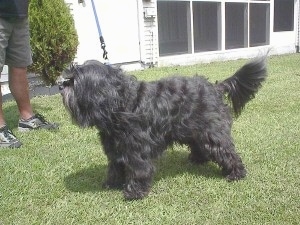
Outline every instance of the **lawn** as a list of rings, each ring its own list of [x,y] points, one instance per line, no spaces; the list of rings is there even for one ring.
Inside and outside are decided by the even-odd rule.
[[[43,224],[111,224],[115,225],[122,224],[227,224],[299,224],[300,204],[300,53],[291,55],[275,56],[268,58],[269,77],[254,100],[247,105],[241,116],[234,121],[233,134],[237,148],[248,170],[248,175],[244,180],[228,183],[221,175],[220,169],[213,163],[200,166],[191,165],[187,160],[188,151],[186,147],[176,145],[168,150],[157,163],[157,171],[151,192],[146,199],[135,201],[125,201],[121,192],[102,189],[101,184],[105,178],[107,162],[98,139],[96,129],[81,129],[72,124],[59,95],[35,97],[32,101],[34,108],[49,119],[60,123],[60,130],[56,132],[40,131],[21,133],[17,131],[18,114],[15,102],[4,102],[4,111],[8,124],[24,144],[21,149],[0,149],[0,225],[20,224],[24,225]],[[152,80],[178,73],[188,75],[203,74],[212,81],[225,79],[246,62],[246,60],[163,68],[156,68],[133,72],[141,80]]]

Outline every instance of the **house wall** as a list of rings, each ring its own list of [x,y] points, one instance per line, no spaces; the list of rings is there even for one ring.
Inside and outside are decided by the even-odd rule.
[[[296,46],[299,45],[299,10],[300,12],[299,0],[294,1],[295,6],[294,9],[294,21],[295,26],[293,31],[275,32],[273,30],[274,6],[274,0],[270,0],[270,22],[269,26],[270,36],[270,41],[268,45],[261,46],[255,47],[250,47],[231,49],[226,50],[224,42],[224,29],[225,25],[224,18],[224,7],[225,1],[221,1],[222,29],[222,46],[219,50],[213,51],[209,51],[196,53],[192,51],[188,53],[184,54],[180,54],[167,56],[160,56],[158,62],[158,66],[180,65],[184,65],[207,62],[217,61],[232,60],[242,58],[251,58],[268,53],[270,55],[294,53],[296,52]],[[207,2],[211,0],[206,0]]]
[[[276,32],[273,31],[274,5],[274,0],[270,0],[270,44],[265,46],[224,50],[224,19],[220,25],[223,37],[220,45],[223,46],[221,50],[197,53],[181,54],[170,56],[159,56],[158,20],[157,9],[157,0],[112,0],[108,1],[100,0],[94,0],[99,21],[106,45],[106,49],[108,52],[109,62],[113,64],[120,64],[125,65],[124,69],[131,70],[154,66],[183,65],[205,62],[229,60],[243,58],[251,58],[267,52],[271,55],[299,52],[300,40],[300,0],[294,0],[294,31]],[[86,60],[93,59],[104,61],[102,57],[103,52],[101,48],[95,19],[91,3],[91,0],[85,0],[85,7],[76,0],[65,0],[66,3],[70,4],[79,38],[79,44],[75,62],[82,63]],[[1,82],[7,82],[8,76],[8,70],[6,65],[2,70]],[[9,91],[7,87],[2,85],[2,94]],[[222,1],[222,6],[224,10],[225,1]],[[187,26],[193,26],[191,21]],[[204,0],[208,2],[215,0]],[[189,45],[189,50],[193,47]],[[239,0],[231,0],[234,2]]]
[[[108,53],[109,62],[113,64],[121,64],[125,65],[130,69],[135,69],[154,66],[183,65],[205,62],[229,60],[241,58],[251,58],[267,52],[271,55],[278,54],[295,53],[297,44],[299,47],[299,0],[295,0],[295,27],[294,31],[282,32],[273,32],[274,0],[270,0],[270,33],[269,44],[264,46],[233,49],[225,49],[225,28],[224,15],[225,5],[225,1],[221,1],[221,14],[222,22],[218,25],[219,33],[222,37],[218,44],[218,50],[198,52],[191,51],[187,54],[181,54],[165,56],[159,56],[158,22],[159,18],[157,12],[157,0],[116,0],[112,1],[94,0],[99,19],[100,24]],[[97,59],[103,62],[102,55],[102,51],[100,47],[99,38],[93,13],[90,0],[85,0],[86,6],[84,7],[73,0],[64,0],[71,5],[73,12],[80,43],[75,61],[80,63],[88,59]],[[194,48],[193,43],[189,43],[188,49]],[[193,21],[188,22],[187,26],[192,26]],[[214,0],[206,0],[207,3]],[[192,34],[188,34],[190,39]]]
[[[140,46],[139,42],[140,38],[139,25],[139,9],[136,1],[132,0],[116,0],[110,1],[94,0],[95,7],[101,32],[105,42],[108,55],[109,63],[114,64],[139,62],[141,57]],[[79,44],[77,54],[75,61],[81,63],[90,59],[96,59],[104,62],[102,56],[103,52],[101,48],[99,37],[100,37],[97,27],[97,24],[94,13],[91,0],[85,0],[85,5],[79,4],[77,0],[65,0],[66,3],[70,4],[76,27],[79,39]]]
[[[295,7],[294,14],[295,27],[294,31],[278,32],[273,32],[274,0],[270,0],[270,44],[265,46],[227,50],[223,49],[216,51],[186,54],[181,54],[170,56],[159,56],[158,27],[157,0],[116,0],[110,1],[98,0],[94,0],[102,33],[105,39],[106,47],[108,52],[109,62],[113,64],[125,64],[125,68],[130,70],[153,66],[184,65],[205,62],[229,60],[243,58],[251,58],[267,52],[271,55],[299,52],[300,40],[300,0],[294,0]],[[102,50],[100,46],[99,36],[91,3],[91,0],[85,0],[85,7],[76,0],[64,0],[70,5],[79,37],[79,44],[75,62],[81,63],[89,59],[96,59],[100,61],[104,61],[102,57]],[[1,81],[7,80],[7,67],[5,66],[2,72]],[[223,36],[225,23],[222,19],[221,27]],[[224,36],[220,44],[224,47]],[[221,6],[224,7],[224,1]],[[213,0],[205,0],[208,2]]]

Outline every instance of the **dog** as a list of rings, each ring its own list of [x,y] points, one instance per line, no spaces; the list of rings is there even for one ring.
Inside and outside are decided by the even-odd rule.
[[[106,155],[108,159],[108,172],[104,187],[122,189],[125,199],[130,200],[143,198],[149,194],[155,170],[154,159],[158,158],[173,142],[189,146],[190,152],[188,159],[193,163],[200,164],[210,161],[217,163],[222,169],[224,175],[228,181],[234,181],[246,177],[246,170],[241,158],[236,152],[231,132],[233,117],[238,117],[248,102],[253,99],[267,76],[266,57],[261,57],[248,62],[228,78],[223,81],[213,84],[202,76],[185,77],[177,75],[151,82],[138,81],[136,77],[129,75],[118,68],[103,64],[95,60],[89,60],[81,65],[73,64],[64,70],[58,80],[58,84],[62,95],[63,103],[75,123],[81,127],[96,127]]]

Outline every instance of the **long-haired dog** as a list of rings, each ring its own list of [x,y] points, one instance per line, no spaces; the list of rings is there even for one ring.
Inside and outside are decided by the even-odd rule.
[[[81,127],[96,127],[99,131],[99,135],[108,159],[108,174],[104,186],[108,188],[123,188],[123,192],[126,199],[139,199],[144,197],[149,193],[154,173],[153,159],[157,158],[165,150],[175,142],[189,146],[190,150],[189,160],[194,163],[200,164],[210,161],[216,162],[222,169],[225,176],[229,181],[238,180],[245,177],[246,171],[241,159],[236,152],[231,133],[232,120],[231,111],[236,117],[240,114],[246,103],[254,97],[267,75],[265,58],[259,58],[244,65],[234,75],[219,83],[213,84],[201,76],[186,77],[175,76],[151,82],[139,81],[133,76],[127,75],[121,70],[94,60],[87,61],[82,65],[72,65],[64,70],[58,81],[64,104],[74,121]]]

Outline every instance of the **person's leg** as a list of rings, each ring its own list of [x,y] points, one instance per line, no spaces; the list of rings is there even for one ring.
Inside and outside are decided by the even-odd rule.
[[[0,87],[0,128],[4,126],[5,126],[6,123],[5,122],[4,116],[2,108],[2,96],[1,85]]]
[[[9,70],[9,85],[11,93],[15,99],[19,110],[20,116],[20,118],[25,120],[31,118],[34,114],[30,103],[29,88],[27,76],[27,69],[26,67],[20,68],[14,67],[10,67]]]
[[[30,98],[28,81],[27,76],[27,67],[9,67],[9,86],[12,94],[16,101],[19,110],[20,116],[18,127],[18,131],[28,131],[36,129],[57,129],[58,125],[54,123],[49,123],[42,115],[34,113],[30,102]]]
[[[5,121],[4,116],[2,105],[3,101],[2,102],[2,98],[1,83],[0,85],[0,148],[6,147],[13,148],[19,148],[22,144],[16,137],[12,132],[7,126]],[[0,71],[2,71],[2,68],[0,68]]]
[[[0,39],[0,77],[1,79],[1,75],[6,59],[6,49],[8,45],[8,42],[12,28],[9,22],[6,20],[2,18],[0,18],[0,34],[1,32]],[[5,121],[3,112],[2,107],[2,99],[1,82],[0,85],[0,127],[2,127],[6,124]]]
[[[13,28],[11,31],[10,37],[8,41],[8,45],[6,51],[6,63],[9,69],[9,86],[11,93],[15,99],[19,110],[21,119],[27,119],[33,116],[32,108],[30,103],[29,90],[27,76],[27,66],[32,63],[30,43],[29,24],[27,19],[16,19],[10,21]]]

